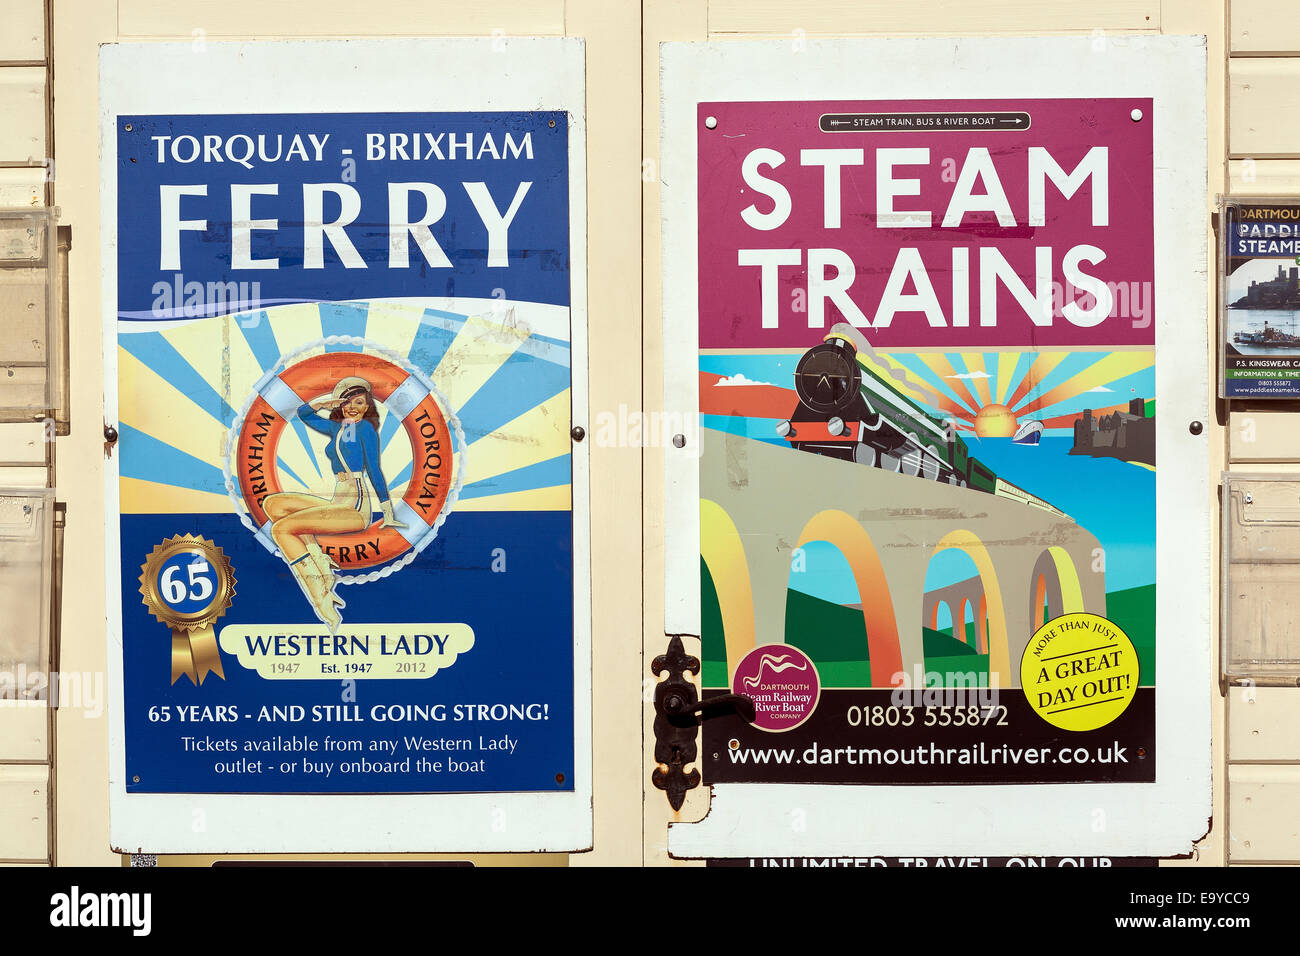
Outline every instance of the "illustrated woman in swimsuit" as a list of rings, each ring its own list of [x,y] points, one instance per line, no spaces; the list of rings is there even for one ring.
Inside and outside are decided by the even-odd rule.
[[[373,508],[369,485],[379,500],[384,527],[406,527],[395,520],[389,490],[380,466],[379,415],[368,380],[351,375],[337,382],[331,397],[302,405],[296,414],[308,427],[330,438],[325,454],[337,480],[331,499],[303,493],[279,493],[265,498],[264,509],[272,522],[271,535],[321,621],[336,630],[342,619],[338,609],[345,604],[335,591],[335,562],[323,552],[315,536],[359,532],[369,527]],[[328,418],[319,413],[328,409]]]

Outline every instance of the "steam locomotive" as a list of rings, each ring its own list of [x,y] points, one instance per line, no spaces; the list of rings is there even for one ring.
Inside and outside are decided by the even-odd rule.
[[[808,350],[797,364],[794,376],[799,403],[789,419],[778,424],[775,431],[796,449],[1005,497],[1063,516],[1062,512],[1047,502],[1002,479],[970,453],[952,420],[934,417],[859,359],[857,341],[862,336],[855,328],[843,323],[834,325],[822,343]]]

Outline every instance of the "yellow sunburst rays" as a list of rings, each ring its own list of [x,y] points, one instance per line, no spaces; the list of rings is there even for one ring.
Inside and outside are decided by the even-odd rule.
[[[307,430],[308,447],[304,445],[296,427],[290,421],[281,432],[276,458],[284,465],[277,472],[282,490],[304,491],[327,496],[333,492],[334,480],[323,451],[326,440],[313,431]],[[319,341],[323,336],[319,304],[297,303],[269,309],[260,319],[268,324],[281,358],[308,343]],[[234,391],[236,410],[242,410],[263,372],[259,365]],[[325,350],[322,346],[300,355],[295,361]]]
[[[909,368],[890,355],[884,353],[881,357],[888,367],[881,367],[879,363],[863,362],[860,358],[859,362],[876,373],[893,388],[913,400],[926,405],[933,405],[945,399],[936,389],[925,383],[918,382]],[[899,372],[905,377],[901,379],[890,372]]]
[[[218,462],[226,440],[226,429],[222,424],[125,349],[119,348],[119,421],[155,438],[201,461]],[[230,500],[224,495],[125,476],[120,479],[120,510],[125,513],[218,513],[230,510]]]
[[[916,357],[949,386],[969,408],[962,414],[971,419],[981,405],[966,385],[966,381],[957,377],[959,373],[947,355],[940,353],[918,353]]]
[[[999,352],[998,357],[998,368],[994,385],[994,401],[1005,405],[1009,390],[1013,384],[1013,376],[1021,358],[1021,352]]]
[[[566,389],[470,444],[465,453],[465,468],[462,487],[558,457],[570,450],[570,391]],[[461,499],[456,503],[456,511],[541,510],[568,510],[571,506],[571,488],[566,484],[556,486]],[[397,475],[407,466],[410,456],[409,444],[403,436],[395,436],[382,458],[385,475]],[[408,479],[390,489],[394,498],[404,494]]]
[[[427,310],[423,303],[399,300],[369,303],[366,319],[365,338],[403,356],[409,356],[420,327],[420,323]]]
[[[514,353],[530,334],[528,329],[477,316],[471,316],[466,320],[432,374],[432,378],[454,409],[462,407]]]
[[[472,443],[467,450],[466,485],[555,458],[570,451],[571,394],[569,388],[564,390]],[[571,506],[571,486],[566,484],[555,486],[466,499],[457,506],[461,510],[568,510]]]
[[[926,394],[920,400],[937,408],[967,426],[973,426],[975,410],[979,405],[960,379],[950,378],[950,387],[970,404],[970,409],[955,402],[936,388],[928,385]],[[955,377],[956,371],[946,356],[926,353],[913,356],[923,363],[937,376],[942,378],[946,373]],[[901,368],[910,375],[910,371],[893,357],[888,355],[884,357],[895,367]]]
[[[1022,416],[1075,397],[1097,386],[1106,384],[1151,367],[1153,363],[1152,352],[1119,352],[1110,354],[1022,407],[1014,409],[1017,415]]]
[[[568,389],[477,440],[465,451],[466,469],[462,486],[561,455],[568,450],[569,393]],[[529,335],[529,330],[491,318],[469,316],[430,375],[454,412],[462,408],[516,352]],[[568,485],[458,500],[456,510],[554,510],[570,508],[570,490]],[[411,461],[409,443],[396,437],[388,445],[381,458],[385,475],[399,475]],[[405,492],[406,480],[390,489],[395,497]],[[562,430],[563,442],[556,439]]]
[[[479,439],[469,446],[464,480],[467,485],[560,456],[570,450],[570,391],[566,389]]]
[[[976,393],[982,400],[981,407],[995,403],[990,384],[990,377],[985,367],[984,355],[980,353],[966,353],[961,356],[971,378],[960,381],[971,381]]]
[[[566,511],[572,508],[571,484],[565,484],[539,488],[507,492],[497,495],[458,499],[455,507],[457,511]]]
[[[886,381],[909,397],[923,404],[934,408],[964,422],[973,422],[973,412],[958,404],[934,388],[927,386],[924,391],[904,387],[897,379],[886,377]],[[891,356],[883,356],[891,366],[911,375],[910,370]]]
[[[119,347],[119,421],[199,461],[221,470],[228,450],[228,427],[184,391],[132,355],[125,347]],[[234,411],[239,412],[263,370],[239,329],[239,323],[266,322],[268,318],[259,312],[179,323],[161,333],[164,339]],[[131,477],[121,478],[121,510],[132,513],[158,513],[167,512],[218,513],[230,510],[230,500],[223,495]]]
[[[288,491],[308,491],[315,494],[330,495],[335,482],[323,453],[324,439],[307,430],[308,445],[304,445],[298,429],[290,421],[281,433],[277,449],[278,473],[281,489]],[[261,314],[229,318],[221,321],[234,323],[265,322],[279,354],[263,357],[270,361],[281,358],[308,343],[319,341],[323,335],[319,305],[314,303],[296,303],[272,308]],[[230,369],[231,395],[230,403],[237,412],[243,410],[264,370],[246,343],[244,333],[232,324],[229,337],[232,358],[239,356],[242,362]],[[325,350],[322,345],[295,360]],[[254,326],[254,334],[261,335],[264,331]],[[194,348],[202,348],[202,342],[198,339]],[[207,369],[196,365],[207,377]]]
[[[1072,353],[1066,352],[1042,352],[1036,357],[1015,389],[1014,393],[1003,402],[1006,406],[1013,409],[1035,388],[1063,361]]]

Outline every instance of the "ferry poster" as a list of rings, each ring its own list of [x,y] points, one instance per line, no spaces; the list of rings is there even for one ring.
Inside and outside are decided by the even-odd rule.
[[[1293,199],[1275,200],[1262,199],[1249,201],[1225,200],[1221,206],[1222,241],[1220,287],[1221,304],[1221,396],[1227,398],[1300,398],[1300,204]]]
[[[927,784],[1152,783],[1156,778],[1156,409],[1153,127],[1162,121],[1150,97],[702,102],[697,105],[700,633],[704,695],[745,694],[755,702],[753,722],[733,713],[704,721],[701,768],[704,783]]]
[[[575,632],[570,195],[570,115],[565,110],[262,112],[122,112],[113,119],[116,240],[104,268],[113,271],[117,414],[122,703],[125,792],[131,794],[573,793],[575,785]]]

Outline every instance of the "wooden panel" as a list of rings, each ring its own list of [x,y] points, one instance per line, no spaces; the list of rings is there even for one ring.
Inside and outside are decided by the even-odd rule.
[[[1228,693],[1229,721],[1228,755],[1232,761],[1300,761],[1300,737],[1294,730],[1300,726],[1300,688],[1286,688],[1268,687],[1250,688],[1232,687]]]
[[[945,34],[960,33],[1031,33],[1108,30],[1113,31],[1160,29],[1160,6],[1158,0],[1099,0],[1084,4],[1043,3],[1039,0],[985,0],[979,4],[963,0],[913,0],[907,4],[889,0],[825,0],[814,5],[792,4],[787,0],[708,0],[708,29],[711,35],[735,33],[788,34],[796,32],[831,35],[913,33]]]
[[[30,161],[39,163],[45,155],[45,101],[44,88],[45,70],[41,67],[0,67],[0,116],[5,120],[0,125],[0,161]]]
[[[640,314],[633,290],[639,289],[642,254],[639,221],[643,185],[637,173],[641,163],[641,4],[635,0],[568,0],[566,25],[572,35],[585,37],[587,78],[588,315],[606,317],[588,323],[589,406],[594,416],[598,409],[639,408],[641,399]],[[636,449],[601,447],[598,441],[591,450],[591,546],[593,635],[623,630],[624,640],[613,642],[593,641],[593,702],[597,731],[593,738],[594,801],[606,809],[594,819],[594,852],[573,857],[576,866],[624,866],[640,864],[641,795],[644,776],[640,758],[641,714],[630,702],[625,689],[641,687],[642,657],[630,624],[641,615],[641,459]]]
[[[1232,155],[1242,157],[1276,154],[1300,154],[1300,127],[1290,120],[1300,108],[1300,57],[1267,57],[1263,58],[1235,58],[1229,61],[1229,149]]]
[[[1296,20],[1294,0],[1230,0],[1230,50],[1234,53],[1248,53],[1300,52],[1300,20]]]
[[[43,205],[44,199],[44,181],[45,171],[41,169],[11,168],[0,168],[0,208],[28,208]]]
[[[661,66],[660,44],[667,41],[704,40],[707,35],[707,5],[696,0],[645,0],[642,21],[642,125],[644,150],[642,208],[642,313],[644,317],[641,348],[644,406],[648,410],[664,409],[661,268],[662,263],[660,181]],[[648,443],[643,453],[643,492],[642,545],[644,550],[643,677],[650,679],[649,663],[665,650],[664,513],[664,458],[662,441]],[[671,861],[667,854],[666,833],[669,823],[703,818],[708,813],[709,799],[705,786],[688,792],[681,810],[675,813],[662,792],[648,782],[656,765],[654,733],[644,733],[641,779],[645,781],[643,859],[645,866],[702,866],[695,861]],[[642,724],[650,729],[655,719],[652,690],[642,692]],[[698,639],[685,639],[688,654],[700,655]]]
[[[3,13],[4,29],[0,33],[0,61],[20,61],[45,60],[44,31],[44,6],[42,0],[6,0]]]
[[[1282,766],[1238,766],[1229,766],[1228,789],[1229,817],[1228,853],[1233,863],[1253,860],[1286,861],[1300,860],[1300,816],[1294,811],[1300,800],[1300,767]]]
[[[78,330],[69,343],[78,384],[73,393],[73,415],[79,436],[60,442],[59,492],[74,516],[75,546],[67,549],[60,666],[71,672],[106,673],[109,642],[104,637],[105,599],[103,498],[105,456],[99,434],[102,429],[103,360],[101,335],[87,326],[100,311],[101,271],[99,248],[98,91],[98,44],[116,41],[117,3],[79,3],[72,9],[65,0],[59,0],[55,21],[57,184],[64,221],[75,224],[74,250],[70,262],[72,299],[78,303]],[[111,852],[108,840],[108,720],[87,718],[83,712],[71,707],[59,710],[57,747],[61,776],[57,783],[59,863],[86,866],[121,865],[121,858]]]
[[[0,766],[0,820],[4,820],[4,826],[0,826],[0,858],[14,860],[37,860],[46,858],[48,851],[48,771],[43,766]]]
[[[381,4],[356,3],[351,0],[329,0],[312,4],[308,19],[298,4],[277,4],[256,0],[192,0],[183,4],[171,0],[120,0],[118,5],[119,31],[121,38],[142,37],[215,38],[230,37],[304,37],[400,35],[405,36],[450,35],[491,35],[498,30],[510,35],[564,35],[564,0],[532,0],[524,4],[505,0],[480,0],[470,3],[453,0],[388,0]]]
[[[1233,411],[1228,426],[1229,459],[1233,462],[1288,461],[1300,461],[1300,430],[1297,426],[1299,412],[1289,401],[1277,409]]]
[[[43,702],[9,700],[0,700],[0,761],[45,761],[49,760],[48,745],[48,710]]]
[[[1229,192],[1238,195],[1268,195],[1273,196],[1300,192],[1300,160],[1278,159],[1245,159],[1232,161],[1229,165]]]
[[[0,430],[0,461],[9,462],[24,462],[43,463],[46,451],[45,444],[46,429],[39,421],[28,423],[7,423]],[[0,471],[0,484],[7,485],[13,484],[7,471]]]

